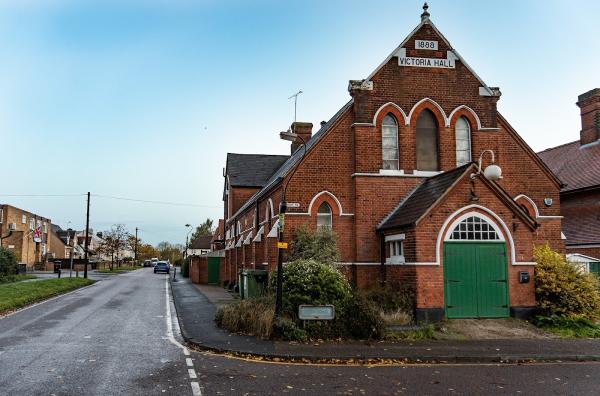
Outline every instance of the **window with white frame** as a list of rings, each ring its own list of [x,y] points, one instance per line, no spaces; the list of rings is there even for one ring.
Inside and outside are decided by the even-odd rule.
[[[0,224],[3,223],[3,209],[0,209]]]
[[[386,262],[390,264],[400,264],[405,262],[404,253],[404,246],[405,234],[398,234],[394,235],[390,235],[385,237],[385,241],[387,245],[388,249],[388,256]]]
[[[36,223],[36,228],[41,228],[42,223],[41,220],[37,220]]]
[[[42,255],[45,255],[46,253],[46,244],[42,243],[41,247],[41,251]]]
[[[461,166],[471,162],[471,143],[470,128],[469,123],[465,117],[460,117],[457,121],[455,127],[456,153],[456,160],[457,166]]]
[[[393,258],[399,258],[404,257],[404,252],[403,241],[399,240],[395,241],[389,242],[390,246],[390,257]]]
[[[22,224],[26,224],[27,222],[27,217],[24,213],[22,216]]]
[[[399,170],[399,159],[398,136],[398,127],[396,119],[391,114],[387,114],[384,118],[382,124],[382,149],[383,169],[388,170]]]
[[[319,207],[317,211],[317,229],[332,229],[332,210],[330,206],[327,202],[323,202]]]
[[[486,240],[497,241],[501,240],[497,232],[493,226],[484,219],[476,216],[470,216],[460,222],[454,229],[450,235],[450,240]]]
[[[47,222],[44,222],[43,225],[43,233],[47,233],[48,231]]]
[[[29,224],[29,228],[30,230],[34,230],[35,228],[35,219],[31,218]]]

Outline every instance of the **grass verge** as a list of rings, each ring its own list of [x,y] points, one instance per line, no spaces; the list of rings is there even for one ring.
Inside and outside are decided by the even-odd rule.
[[[0,315],[7,313],[14,310],[46,299],[61,294],[92,284],[94,281],[82,278],[63,278],[59,279],[50,279],[33,282],[21,282],[4,284],[0,285]]]
[[[110,268],[100,269],[96,271],[99,273],[117,273],[115,274],[122,273],[137,270],[143,268],[139,266],[122,266],[120,267],[114,267],[113,270],[109,269]]]
[[[538,327],[564,338],[600,338],[600,325],[587,318],[578,316],[554,315],[549,317],[539,316],[533,319],[532,323]]]
[[[2,277],[0,277],[0,284],[4,284],[18,282],[29,279],[33,279],[37,278],[33,275],[27,274],[21,274],[17,275],[10,275]]]

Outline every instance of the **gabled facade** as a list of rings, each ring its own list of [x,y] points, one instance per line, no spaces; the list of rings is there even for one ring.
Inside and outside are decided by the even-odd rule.
[[[580,109],[582,127],[579,140],[542,151],[538,154],[554,172],[564,185],[561,191],[561,213],[564,217],[563,224],[563,232],[566,238],[566,253],[571,254],[579,253],[585,256],[590,256],[595,260],[600,261],[600,87],[579,95],[577,104]]]
[[[226,280],[236,282],[238,270],[243,267],[274,269],[276,265],[278,210],[285,184],[288,209],[285,219],[284,239],[289,242],[298,226],[330,227],[337,239],[343,268],[350,280],[358,287],[378,287],[382,282],[411,284],[416,290],[416,313],[419,320],[434,320],[443,317],[497,317],[530,312],[535,305],[533,248],[535,244],[549,242],[555,249],[562,250],[559,181],[496,109],[501,91],[484,83],[432,23],[425,8],[420,25],[366,78],[349,82],[350,100],[313,135],[305,123],[295,123],[290,127],[307,141],[305,147],[292,146],[292,154],[236,211],[233,204],[225,207]],[[486,179],[474,163],[485,150],[492,150],[504,177],[497,183]],[[483,169],[490,163],[490,153],[483,155]],[[489,297],[481,290],[493,290]]]

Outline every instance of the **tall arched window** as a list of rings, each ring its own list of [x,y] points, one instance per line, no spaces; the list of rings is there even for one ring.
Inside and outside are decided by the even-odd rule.
[[[332,229],[332,210],[330,206],[327,202],[323,202],[319,207],[317,211],[317,229]]]
[[[428,110],[424,110],[419,116],[417,120],[416,141],[416,147],[417,169],[425,171],[439,171],[438,156],[438,125],[432,112]]]
[[[471,162],[471,146],[470,127],[468,122],[465,117],[460,117],[457,121],[455,127],[456,149],[456,160],[457,166],[461,166]]]
[[[384,118],[382,124],[382,147],[383,169],[390,170],[395,170],[399,169],[398,131],[398,127],[396,119],[391,114],[387,114]]]

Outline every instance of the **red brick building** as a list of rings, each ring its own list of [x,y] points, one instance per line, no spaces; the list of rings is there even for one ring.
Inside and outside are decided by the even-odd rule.
[[[380,282],[409,284],[416,289],[416,316],[418,320],[434,320],[444,317],[497,317],[526,314],[535,306],[532,246],[547,242],[561,251],[560,182],[496,109],[501,91],[484,83],[432,23],[426,8],[418,27],[366,78],[349,82],[350,100],[313,135],[311,123],[294,122],[290,129],[306,141],[304,148],[299,141],[292,143],[291,157],[229,154],[225,171],[224,210],[226,250],[224,279],[235,282],[237,271],[243,267],[274,269],[277,261],[277,242],[278,210],[285,185],[288,210],[285,219],[284,239],[289,242],[298,226],[330,227],[337,239],[343,270],[355,285],[363,288],[378,287]],[[492,150],[504,177],[496,183],[485,178],[475,163],[485,150]],[[490,164],[491,153],[484,155],[483,169]]]
[[[564,184],[561,193],[561,213],[564,217],[563,222],[563,231],[566,237],[566,253],[571,254],[578,253],[600,261],[600,89],[596,88],[578,96],[577,105],[580,109],[582,127],[579,140],[542,151],[538,154]]]

